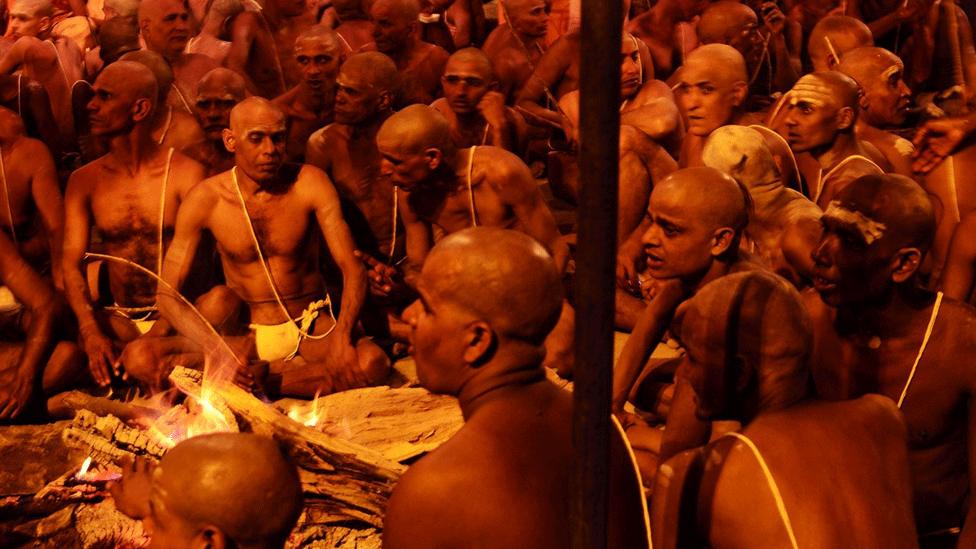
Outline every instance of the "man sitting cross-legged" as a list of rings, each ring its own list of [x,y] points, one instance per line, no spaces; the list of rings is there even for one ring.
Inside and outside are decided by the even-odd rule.
[[[681,454],[660,467],[653,497],[655,548],[702,546],[741,549],[800,547],[917,548],[911,510],[911,489],[904,422],[893,402],[884,396],[868,395],[855,400],[829,403],[811,401],[808,361],[811,347],[810,324],[796,291],[779,278],[767,273],[750,272],[728,275],[705,285],[678,310],[672,331],[687,351],[677,375],[687,378],[696,396],[691,421],[741,421],[742,431],[724,435],[703,448]]]
[[[286,395],[309,396],[363,386],[385,379],[390,361],[374,343],[359,336],[356,329],[367,286],[364,265],[355,257],[352,237],[342,215],[338,196],[329,178],[316,167],[284,163],[285,115],[269,101],[252,97],[238,104],[231,113],[231,128],[224,133],[225,146],[235,154],[235,167],[197,185],[179,211],[174,239],[163,268],[163,279],[178,290],[191,275],[191,261],[204,231],[211,233],[216,240],[227,285],[220,292],[226,313],[220,325],[223,332],[230,335],[230,345],[243,355],[270,363],[269,389]],[[147,384],[160,387],[173,361],[160,359],[186,346],[179,338],[145,340],[136,365],[125,363],[130,372]],[[319,236],[325,236],[326,250],[342,271],[342,302],[338,319],[332,319],[333,306],[317,266]]]
[[[932,241],[935,225],[934,208],[922,187],[906,177],[890,175],[860,177],[838,191],[823,215],[824,232],[815,254],[814,290],[803,295],[814,326],[813,379],[820,399],[847,399],[874,392],[896,400],[908,426],[909,457],[912,470],[915,516],[923,547],[940,540],[951,541],[959,532],[958,547],[972,547],[976,538],[976,501],[971,496],[976,476],[976,417],[972,403],[976,388],[976,374],[967,359],[976,349],[976,341],[970,328],[976,320],[976,313],[971,307],[921,288],[917,271]]]
[[[432,392],[457,396],[466,424],[446,443],[411,467],[398,483],[389,502],[384,523],[384,546],[390,549],[468,546],[473,539],[486,548],[561,548],[570,546],[570,530],[565,526],[572,498],[569,479],[574,459],[572,436],[572,396],[547,380],[542,365],[544,341],[559,319],[562,301],[561,274],[545,249],[530,237],[514,231],[482,227],[459,231],[442,239],[429,254],[418,281],[419,300],[406,310],[419,381]],[[627,456],[623,440],[614,429],[611,433],[608,548],[648,548],[639,481]],[[465,505],[457,505],[457,494],[479,494]]]

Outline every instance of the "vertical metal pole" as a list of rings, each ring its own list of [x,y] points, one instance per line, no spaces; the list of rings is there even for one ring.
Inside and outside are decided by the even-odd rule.
[[[574,500],[572,504],[574,549],[603,549],[607,546],[609,482],[610,405],[613,351],[614,277],[618,191],[618,154],[622,12],[622,0],[582,0],[580,68],[579,174],[581,185],[578,219],[575,292],[576,310],[576,357],[574,369],[574,442],[576,453],[574,473]]]

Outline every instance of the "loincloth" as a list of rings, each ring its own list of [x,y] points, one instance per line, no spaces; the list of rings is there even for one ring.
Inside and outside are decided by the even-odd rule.
[[[105,310],[111,314],[126,319],[143,335],[150,331],[158,319],[158,311],[155,306],[141,307],[125,307],[115,304],[105,307]]]
[[[317,300],[309,303],[299,318],[272,325],[252,323],[247,326],[254,332],[255,348],[258,359],[267,361],[290,360],[298,354],[299,346],[313,327],[315,321],[323,309],[330,310],[327,300]]]

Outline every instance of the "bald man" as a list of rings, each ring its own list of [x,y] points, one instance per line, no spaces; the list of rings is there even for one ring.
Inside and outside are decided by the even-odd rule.
[[[976,377],[963,358],[973,353],[976,343],[967,327],[976,321],[972,308],[921,288],[917,273],[935,231],[935,213],[926,192],[910,179],[895,175],[871,176],[856,179],[838,192],[823,216],[824,233],[815,254],[815,291],[803,296],[814,325],[813,379],[820,399],[847,399],[871,392],[895,399],[908,425],[910,462],[912,470],[916,521],[922,545],[967,547],[973,544],[976,508],[970,496],[976,476],[970,472],[976,460],[976,422],[969,410],[976,388]]]
[[[238,305],[238,314],[225,322],[224,332],[248,334],[229,338],[231,345],[250,359],[270,362],[269,390],[277,394],[309,397],[376,383],[386,378],[390,361],[377,346],[357,333],[356,326],[367,288],[365,268],[354,255],[354,240],[343,218],[338,195],[327,175],[316,167],[285,163],[285,116],[275,105],[261,98],[247,98],[232,109],[230,129],[224,131],[224,143],[235,156],[235,166],[197,186],[180,209],[172,245],[163,266],[163,279],[179,290],[191,276],[191,262],[204,231],[210,233],[216,240],[226,282],[225,299]],[[333,317],[333,304],[317,263],[319,234],[325,238],[325,252],[342,272],[342,294],[339,318]],[[151,382],[165,378],[173,362],[160,361],[155,364],[139,364],[137,377]]]
[[[870,29],[859,19],[843,15],[829,15],[817,21],[808,38],[807,50],[814,72],[834,70],[844,54],[856,48],[874,46],[874,40]]]
[[[561,270],[568,260],[568,248],[560,238],[555,222],[527,166],[515,155],[497,147],[479,146],[458,150],[451,139],[449,125],[443,117],[427,106],[415,105],[398,112],[384,122],[376,138],[377,147],[382,158],[381,171],[398,190],[398,211],[404,224],[406,240],[406,283],[412,284],[433,244],[435,231],[449,234],[474,226],[513,228],[531,236],[551,251]],[[563,319],[548,342],[546,364],[565,373],[570,369],[572,311],[567,304]],[[374,290],[382,294],[389,294],[400,272],[373,260],[371,277]]]
[[[359,51],[378,51],[390,57],[395,63],[400,74],[399,88],[396,107],[417,103],[428,104],[440,95],[440,79],[449,56],[448,52],[439,46],[421,41],[416,34],[420,12],[419,0],[375,0],[369,10],[370,18],[373,25],[373,42],[362,47]]]
[[[836,69],[854,79],[860,85],[859,113],[854,132],[858,138],[871,143],[882,152],[897,174],[913,176],[911,164],[915,149],[911,142],[887,130],[900,128],[906,121],[912,102],[912,93],[904,81],[904,65],[899,57],[884,48],[864,47],[845,53]]]
[[[170,66],[162,56],[150,50],[138,50],[122,55],[121,60],[138,62],[151,70],[156,80],[159,97],[154,104],[159,106],[153,112],[151,123],[151,135],[156,144],[163,148],[173,148],[188,155],[205,140],[205,135],[193,113],[168,103],[169,91],[174,89],[174,76]]]
[[[146,48],[162,56],[171,67],[174,77],[168,102],[172,107],[183,110],[192,117],[192,99],[196,84],[203,75],[220,65],[206,55],[185,53],[185,49],[192,33],[189,9],[185,0],[144,0],[139,4],[138,15],[139,28]]]
[[[197,118],[207,138],[197,148],[193,156],[207,167],[207,177],[232,169],[235,157],[225,147],[223,141],[223,131],[230,127],[230,111],[246,97],[245,80],[237,73],[225,68],[217,68],[204,75],[197,87],[195,103]]]
[[[802,77],[784,99],[782,125],[775,127],[789,143],[792,151],[797,154],[808,153],[817,162],[800,166],[809,187],[809,197],[824,210],[835,193],[849,182],[863,175],[884,173],[889,166],[877,152],[856,136],[855,130],[859,109],[859,87],[853,79],[837,71],[814,72]]]
[[[765,103],[771,102],[768,98],[775,92],[786,92],[799,77],[800,69],[799,46],[799,35],[795,33],[791,38],[797,38],[789,45],[785,36],[786,17],[775,3],[763,6],[764,34],[760,30],[758,14],[749,6],[732,0],[721,0],[712,4],[705,9],[696,27],[700,44],[727,44],[737,49],[744,57],[748,70],[751,94],[767,97]]]
[[[336,186],[340,196],[347,203],[346,217],[353,229],[353,236],[358,250],[384,260],[392,257],[396,244],[393,239],[397,222],[393,217],[395,199],[392,187],[381,174],[381,157],[376,144],[376,136],[382,124],[393,112],[392,107],[397,79],[396,67],[392,60],[378,52],[366,52],[352,55],[341,67],[337,79],[335,122],[313,133],[308,142],[306,157],[308,163],[325,171]]]
[[[811,284],[813,275],[812,253],[819,242],[821,232],[820,219],[822,212],[813,202],[798,192],[783,186],[779,168],[762,135],[753,128],[730,125],[715,130],[706,141],[702,156],[705,165],[716,169],[732,177],[749,191],[752,206],[749,223],[745,231],[745,248],[758,257],[771,270],[787,279],[800,290]]]
[[[140,49],[139,38],[139,28],[135,17],[116,17],[105,21],[98,27],[97,36],[98,44],[99,45],[85,52],[85,71],[89,79],[93,79],[104,67],[116,61],[126,53]]]
[[[116,508],[131,518],[151,523],[150,547],[191,547],[201,544],[219,547],[251,547],[265,549],[282,549],[302,510],[302,487],[296,468],[282,452],[277,442],[269,437],[242,433],[217,433],[193,437],[175,445],[156,466],[141,459],[123,464],[122,479],[110,487]]]
[[[152,329],[158,316],[155,306],[156,280],[118,262],[105,264],[110,295],[99,294],[100,280],[96,273],[91,280],[84,275],[85,255],[93,246],[92,231],[98,236],[96,251],[134,262],[153,272],[159,273],[165,248],[174,230],[178,209],[192,187],[204,177],[204,167],[175,150],[162,148],[151,138],[151,123],[159,96],[153,72],[141,64],[129,61],[118,61],[104,69],[94,83],[94,97],[88,105],[92,134],[108,142],[108,153],[74,172],[68,182],[65,201],[64,275],[67,298],[78,319],[82,342],[93,378],[101,386],[109,385],[112,373],[118,373],[118,353],[127,343]]]
[[[548,29],[551,0],[505,0],[499,4],[505,15],[505,22],[497,27],[489,34],[481,48],[491,61],[499,83],[499,90],[508,100],[512,100],[531,75],[546,49],[547,45],[545,40]]]
[[[657,293],[637,316],[636,324],[621,353],[613,373],[613,410],[620,415],[629,399],[640,408],[651,409],[652,404],[639,397],[638,379],[651,353],[661,340],[677,307],[685,298],[710,281],[730,273],[764,268],[740,250],[740,241],[749,222],[747,192],[734,179],[712,168],[699,167],[678,170],[656,185],[651,194],[647,214],[650,221],[647,231],[637,236],[642,244],[648,278],[631,281],[631,285],[653,284]]]
[[[315,15],[311,9],[309,3],[304,0],[270,0],[262,4],[263,8],[260,13],[274,37],[274,52],[278,59],[278,64],[284,77],[284,90],[290,89],[299,83],[302,77],[302,70],[293,53],[293,49],[298,37],[316,25]],[[278,94],[274,94],[266,98],[271,99]]]
[[[498,85],[490,60],[482,51],[476,48],[464,48],[452,54],[448,60],[441,81],[444,97],[436,100],[430,105],[449,122],[456,146],[463,148],[479,145],[494,145],[521,155],[525,149],[527,129],[523,119],[513,109],[506,107],[504,95],[497,91]]]
[[[439,448],[419,461],[400,479],[389,502],[384,522],[383,545],[389,549],[464,546],[476,540],[481,547],[523,547],[556,548],[569,546],[571,536],[566,524],[571,499],[569,478],[574,454],[572,439],[572,398],[546,379],[541,363],[544,340],[559,318],[561,305],[560,272],[544,248],[527,235],[496,228],[479,227],[461,231],[445,237],[429,254],[418,283],[420,299],[405,312],[411,327],[411,342],[421,384],[433,392],[457,397],[466,422],[462,429]],[[649,542],[642,512],[640,485],[617,430],[611,430],[608,547],[647,548]],[[457,505],[457,494],[479,494],[466,505]],[[532,490],[525,490],[525,478],[532,478]]]
[[[305,158],[307,142],[312,133],[332,122],[336,90],[336,78],[339,68],[345,57],[345,52],[336,34],[322,26],[315,26],[298,37],[294,46],[294,56],[302,70],[302,81],[296,86],[272,101],[287,115],[288,139],[287,153],[290,160],[299,161]]]
[[[277,51],[277,42],[274,35],[274,29],[270,27],[268,19],[259,11],[243,10],[228,16],[225,21],[230,47],[223,65],[244,76],[249,90],[252,94],[269,99],[279,96],[289,88],[280,58],[288,55],[289,51],[281,52]]]
[[[797,293],[779,278],[759,271],[727,275],[708,284],[678,309],[673,330],[687,351],[678,374],[679,383],[686,383],[696,395],[694,405],[686,412],[694,422],[739,421],[743,427],[662,465],[653,498],[655,546],[668,546],[666,539],[695,539],[704,545],[733,548],[830,546],[834,547],[917,548],[913,519],[905,424],[892,400],[873,394],[851,401],[827,403],[811,401],[809,381],[810,324]],[[816,455],[816,466],[810,466],[810,455]]]
[[[13,22],[8,30],[15,42],[0,58],[0,74],[10,74],[20,69],[25,77],[35,80],[43,86],[49,97],[52,111],[58,123],[62,137],[70,141],[74,139],[74,126],[71,102],[71,87],[83,77],[82,71],[84,59],[81,51],[73,40],[53,35],[50,18],[53,13],[51,0],[17,0],[8,6]]]

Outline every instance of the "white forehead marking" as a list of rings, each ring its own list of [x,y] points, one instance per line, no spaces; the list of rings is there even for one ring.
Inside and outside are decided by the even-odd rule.
[[[862,213],[848,208],[844,206],[839,202],[835,200],[830,202],[827,209],[824,213],[824,217],[830,217],[846,224],[854,226],[861,234],[865,240],[866,244],[870,245],[882,238],[887,227],[885,224],[878,222],[866,216]]]

